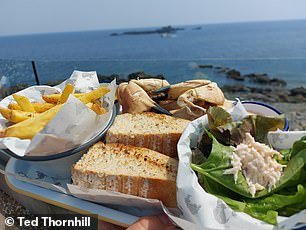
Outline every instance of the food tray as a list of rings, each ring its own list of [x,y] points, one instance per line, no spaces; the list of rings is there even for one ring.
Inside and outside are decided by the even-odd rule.
[[[83,152],[79,152],[79,153],[63,158],[56,160],[40,162],[31,161],[27,161],[11,158],[8,162],[5,171],[5,180],[9,187],[14,191],[29,197],[78,213],[89,215],[97,215],[98,219],[121,226],[126,227],[138,220],[141,210],[136,210],[132,208],[111,206],[106,206],[79,199],[68,194],[65,194],[66,190],[65,188],[67,183],[70,183],[71,169],[69,166],[74,162],[80,158]],[[56,184],[58,186],[52,186],[52,184]]]

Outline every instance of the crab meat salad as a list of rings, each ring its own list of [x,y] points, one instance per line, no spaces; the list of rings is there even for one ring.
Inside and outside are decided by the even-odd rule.
[[[238,121],[233,121],[230,114],[220,107],[210,107],[207,112],[208,120],[208,126],[203,135],[199,140],[198,147],[193,151],[191,168],[197,173],[199,182],[206,192],[212,194],[221,199],[234,210],[240,212],[244,212],[253,217],[273,225],[277,225],[277,216],[290,216],[306,209],[306,136],[295,142],[291,148],[283,150],[277,151],[270,147],[266,137],[268,132],[280,129],[284,126],[284,117],[281,115],[272,117],[257,115],[250,115]]]
[[[253,138],[250,133],[246,133],[246,139],[240,144],[236,147],[232,156],[231,165],[232,163],[232,168],[225,170],[223,174],[233,174],[234,176],[235,183],[237,183],[238,173],[240,171],[242,172],[246,180],[250,194],[254,197],[256,192],[265,189],[267,186],[269,191],[270,191],[280,179],[284,167],[287,167],[279,163],[272,157],[276,156],[279,160],[282,159],[282,155],[277,151],[264,144],[257,142]]]

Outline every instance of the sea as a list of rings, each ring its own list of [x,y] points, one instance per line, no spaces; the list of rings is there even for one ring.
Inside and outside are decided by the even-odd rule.
[[[157,28],[146,28],[74,32],[39,34],[0,37],[0,84],[8,87],[23,83],[31,85],[36,84],[31,61],[35,61],[40,83],[44,84],[68,78],[74,70],[93,71],[103,75],[117,74],[122,77],[126,77],[131,73],[142,71],[154,75],[163,74],[170,84],[192,79],[208,79],[216,82],[220,85],[231,84],[241,84],[252,85],[256,84],[249,81],[239,82],[228,78],[220,69],[227,68],[238,70],[241,74],[266,73],[269,77],[282,79],[287,82],[287,88],[306,87],[306,20],[292,20],[290,21],[273,21],[193,25],[186,26],[182,25],[175,26],[183,29],[170,36],[163,36],[154,34],[111,36],[111,34],[129,31],[139,31]],[[197,68],[198,65],[211,65],[215,68]]]

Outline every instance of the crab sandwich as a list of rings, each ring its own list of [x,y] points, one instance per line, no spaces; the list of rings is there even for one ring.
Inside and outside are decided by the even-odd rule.
[[[76,164],[72,166],[72,184],[87,188],[109,190],[142,197],[146,198],[157,199],[161,201],[168,207],[176,207],[176,180],[178,161],[174,159],[149,149],[131,146],[127,146],[120,144],[105,144],[99,141],[89,149],[88,153],[83,155],[81,159]]]
[[[162,153],[171,157],[177,157],[177,143],[179,139],[186,127],[190,122],[190,121],[162,114],[158,114],[149,112],[138,114],[131,114],[127,113],[123,114],[117,116],[111,128],[107,131],[106,138],[106,143],[120,143],[133,146],[144,147]]]

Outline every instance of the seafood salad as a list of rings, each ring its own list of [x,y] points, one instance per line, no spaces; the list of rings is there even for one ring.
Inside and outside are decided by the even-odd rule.
[[[253,217],[271,224],[277,224],[277,216],[290,216],[306,208],[306,137],[302,137],[300,140],[296,141],[290,149],[280,150],[276,150],[270,147],[267,141],[267,132],[283,128],[284,122],[284,118],[282,115],[273,117],[269,117],[258,115],[250,115],[239,121],[232,121],[229,113],[219,107],[212,107],[207,110],[209,131],[205,131],[199,142],[197,151],[194,153],[191,166],[197,173],[200,184],[204,188],[206,192],[210,193],[221,199],[230,206],[233,210],[247,213]]]

